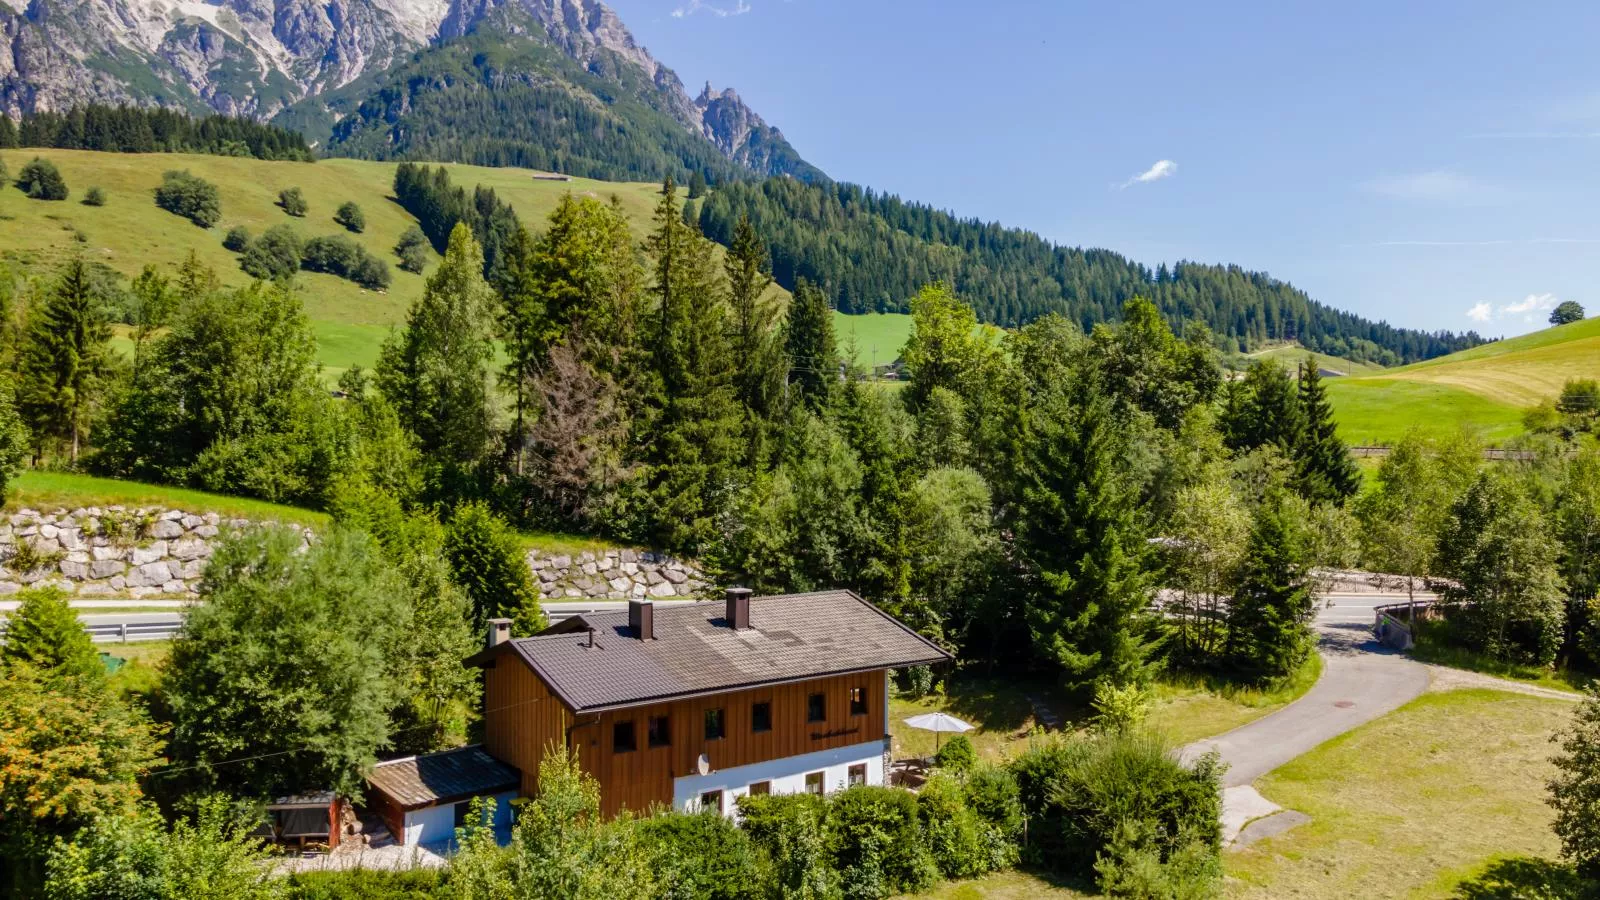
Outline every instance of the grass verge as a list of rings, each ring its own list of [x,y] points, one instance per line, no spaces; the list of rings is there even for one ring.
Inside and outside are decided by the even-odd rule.
[[[6,509],[13,511],[24,508],[45,510],[91,506],[163,507],[199,513],[214,512],[221,516],[293,523],[316,527],[324,526],[330,521],[326,513],[252,499],[227,496],[190,489],[46,470],[27,470],[11,483]]]
[[[1227,732],[1278,710],[1303,696],[1321,676],[1323,664],[1320,654],[1312,653],[1298,671],[1276,683],[1257,688],[1241,686],[1212,678],[1172,675],[1156,686],[1156,702],[1148,721],[1149,726],[1167,736],[1174,744],[1179,746]]]
[[[1583,691],[1593,680],[1587,676],[1567,670],[1531,666],[1497,660],[1453,644],[1449,638],[1449,625],[1438,622],[1420,622],[1416,645],[1411,652],[1412,657],[1421,662],[1465,670],[1521,682],[1540,687],[1565,691]]]
[[[1465,690],[1426,695],[1390,714],[1320,746],[1258,781],[1257,788],[1273,802],[1311,815],[1312,822],[1226,856],[1227,895],[1241,898],[1454,897],[1462,880],[1495,859],[1510,855],[1548,859],[1557,851],[1543,786],[1552,773],[1549,738],[1569,721],[1569,703],[1485,690]]]
[[[1014,870],[994,873],[974,879],[940,882],[928,892],[916,896],[925,900],[1028,900],[1034,898],[1083,898],[1098,896],[1094,892],[1058,881],[1051,876]]]

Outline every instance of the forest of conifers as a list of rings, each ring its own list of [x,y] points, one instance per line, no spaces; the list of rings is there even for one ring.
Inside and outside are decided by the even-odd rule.
[[[196,119],[176,111],[90,104],[59,113],[43,111],[25,115],[18,126],[8,116],[0,116],[0,147],[32,147],[132,153],[181,152],[253,157],[258,159],[311,161],[314,157],[301,134],[243,118],[214,115]]]
[[[747,216],[769,243],[775,280],[789,288],[801,277],[820,284],[843,312],[903,312],[920,285],[944,280],[972,303],[981,319],[1011,329],[1052,311],[1064,315],[1086,330],[1101,322],[1116,321],[1124,304],[1133,297],[1151,298],[1173,325],[1197,319],[1244,350],[1268,341],[1297,341],[1312,351],[1389,365],[1444,355],[1482,342],[1476,334],[1430,333],[1376,323],[1317,302],[1286,282],[1238,267],[1184,262],[1152,270],[1112,251],[1058,246],[1029,231],[970,219],[850,184],[804,184],[786,178],[761,182],[721,184],[700,210],[700,226],[708,238],[726,244],[740,216]]]

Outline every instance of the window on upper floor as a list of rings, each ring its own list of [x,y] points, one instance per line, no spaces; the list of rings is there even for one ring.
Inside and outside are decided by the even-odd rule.
[[[648,745],[652,748],[671,746],[670,730],[670,719],[666,716],[651,716],[648,722]]]
[[[807,703],[807,722],[814,723],[826,721],[826,696],[820,692],[809,695]]]
[[[751,731],[755,733],[770,732],[772,728],[772,718],[771,703],[767,701],[752,703],[751,712]]]
[[[612,734],[612,753],[620,753],[631,752],[636,749],[636,742],[634,722],[630,720],[614,722]]]
[[[720,708],[706,710],[704,716],[704,740],[717,740],[725,737],[725,725],[724,710]]]
[[[867,697],[866,692],[864,687],[855,687],[850,689],[850,712],[852,716],[866,715],[868,711]]]

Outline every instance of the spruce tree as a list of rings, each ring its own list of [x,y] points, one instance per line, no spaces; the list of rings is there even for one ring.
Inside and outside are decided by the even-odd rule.
[[[80,679],[86,682],[97,681],[105,675],[105,668],[65,594],[54,588],[35,588],[20,594],[21,605],[9,618],[5,644],[0,644],[0,667],[26,664],[47,679]]]
[[[823,290],[804,279],[797,282],[790,306],[786,330],[786,352],[788,357],[790,390],[794,400],[813,412],[828,410],[838,380],[839,360],[833,328],[832,311]]]
[[[493,430],[493,410],[490,394],[490,367],[494,352],[494,294],[482,278],[482,253],[466,224],[458,223],[452,231],[443,260],[427,281],[424,291],[408,312],[406,329],[385,341],[376,369],[376,380],[384,395],[393,403],[403,425],[417,437],[422,452],[446,468],[460,473],[484,458]]]
[[[657,329],[653,337],[661,414],[653,429],[651,488],[654,500],[654,537],[666,548],[695,552],[713,537],[713,516],[734,493],[738,483],[740,414],[735,389],[725,284],[719,280],[711,245],[673,215],[677,194],[669,178],[657,211],[656,230],[646,245],[655,254],[656,292],[660,305]]]
[[[20,471],[27,458],[30,436],[16,407],[14,389],[10,376],[0,375],[0,505],[6,503],[9,485]]]
[[[46,439],[68,443],[72,460],[76,460],[111,371],[108,346],[111,335],[104,289],[81,257],[69,263],[41,305],[30,313],[18,361],[18,405],[34,436],[37,453]]]
[[[707,187],[707,183],[703,174],[697,170],[691,173],[688,185],[688,190],[687,197],[691,200],[698,199],[706,193]]]
[[[767,295],[773,283],[767,247],[747,218],[740,219],[724,262],[728,284],[733,333],[733,350],[738,369],[737,382],[739,399],[755,419],[771,417],[782,387],[784,363],[777,324],[781,312],[775,298]]]
[[[1231,448],[1249,450],[1270,444],[1291,455],[1299,445],[1304,428],[1304,417],[1295,380],[1279,362],[1268,358],[1254,364],[1235,388],[1231,388],[1225,398],[1224,417],[1221,425]]]
[[[1350,456],[1348,447],[1338,434],[1331,404],[1328,400],[1319,369],[1314,359],[1308,359],[1300,368],[1299,391],[1299,405],[1303,418],[1302,430],[1295,452],[1299,493],[1311,500],[1321,502],[1342,502],[1355,494],[1361,486],[1361,474]]]
[[[1120,685],[1143,680],[1149,672],[1154,630],[1146,610],[1151,590],[1144,569],[1145,537],[1138,523],[1137,488],[1129,474],[1127,426],[1114,418],[1110,402],[1092,377],[1080,377],[1045,397],[1035,411],[1021,475],[1023,496],[1018,515],[1018,547],[1029,573],[1031,592],[1024,615],[1038,655],[1060,668],[1066,686],[1086,694],[1101,683]]]
[[[1280,488],[1271,489],[1254,514],[1239,586],[1228,609],[1227,656],[1231,668],[1247,681],[1262,682],[1289,675],[1304,661],[1312,647],[1311,620],[1315,612],[1310,583],[1310,536],[1298,501]]]
[[[517,475],[524,473],[527,438],[526,423],[529,391],[544,362],[548,349],[550,327],[544,299],[537,283],[535,241],[526,228],[519,228],[503,249],[501,263],[495,287],[500,300],[499,315],[499,337],[505,348],[507,358],[500,375],[501,385],[510,389],[513,397],[514,418],[510,440]]]

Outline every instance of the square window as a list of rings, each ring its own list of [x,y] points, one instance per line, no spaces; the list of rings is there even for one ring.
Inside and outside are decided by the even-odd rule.
[[[670,725],[669,718],[665,716],[651,716],[648,723],[648,745],[653,748],[670,746]]]
[[[612,739],[613,743],[613,753],[633,752],[636,748],[636,743],[634,722],[630,720],[614,723]]]
[[[761,781],[749,785],[748,790],[749,795],[754,796],[763,796],[771,794],[771,781]]]
[[[822,796],[824,792],[824,772],[814,772],[805,775],[805,792],[819,796]]]
[[[847,784],[851,787],[866,785],[867,781],[867,766],[864,764],[851,765],[848,769],[848,775]]]
[[[866,715],[868,711],[865,688],[861,687],[850,688],[850,712],[852,716]]]
[[[705,740],[716,740],[725,737],[725,722],[723,708],[706,709],[704,719],[704,734]]]
[[[770,732],[772,728],[771,702],[757,702],[752,704],[751,713],[752,733]]]
[[[724,795],[722,790],[714,790],[703,793],[700,797],[700,810],[704,811],[713,810],[720,814],[724,812],[723,803],[723,799]]]
[[[807,721],[813,723],[826,721],[826,699],[824,694],[817,693],[809,695],[807,705],[808,714]]]

